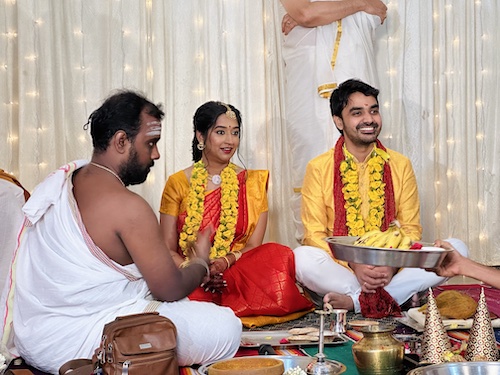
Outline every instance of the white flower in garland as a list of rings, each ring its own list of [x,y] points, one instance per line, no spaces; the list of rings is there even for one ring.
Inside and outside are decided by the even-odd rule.
[[[307,375],[305,371],[298,366],[296,366],[296,367],[288,369],[283,375]]]

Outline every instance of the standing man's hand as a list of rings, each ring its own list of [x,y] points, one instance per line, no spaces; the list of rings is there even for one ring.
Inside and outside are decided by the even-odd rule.
[[[374,15],[378,16],[381,20],[381,24],[383,24],[387,16],[387,6],[380,0],[362,0],[364,3],[363,8],[365,12]]]
[[[294,27],[298,25],[298,24],[288,13],[286,14],[285,14],[282,20],[282,32],[285,34],[283,35],[288,35],[288,34]]]

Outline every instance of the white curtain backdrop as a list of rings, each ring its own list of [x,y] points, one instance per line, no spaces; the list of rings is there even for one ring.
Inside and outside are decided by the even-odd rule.
[[[71,160],[90,157],[92,148],[89,134],[82,129],[89,115],[113,90],[124,88],[140,90],[156,103],[163,103],[166,114],[160,146],[161,156],[145,184],[133,188],[157,211],[166,177],[191,163],[192,117],[196,108],[207,100],[221,100],[235,105],[243,114],[243,136],[238,163],[253,169],[269,169],[271,173],[269,189],[270,211],[267,239],[296,247],[289,203],[292,190],[290,184],[283,90],[284,84],[280,25],[283,9],[277,0],[0,0],[0,167],[16,175],[30,191],[54,169]],[[412,160],[419,184],[424,241],[432,241],[436,238],[459,237],[469,244],[473,259],[489,264],[500,265],[500,253],[495,250],[500,241],[500,180],[499,102],[498,98],[500,54],[495,41],[500,40],[500,6],[497,0],[392,0],[387,2],[389,14],[384,25],[378,28],[376,46],[384,128],[381,139],[386,145],[407,155]]]

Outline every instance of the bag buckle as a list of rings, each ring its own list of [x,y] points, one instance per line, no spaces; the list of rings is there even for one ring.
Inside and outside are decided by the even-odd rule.
[[[127,360],[123,363],[122,370],[122,375],[127,375],[129,374],[129,370],[130,362],[131,361]]]

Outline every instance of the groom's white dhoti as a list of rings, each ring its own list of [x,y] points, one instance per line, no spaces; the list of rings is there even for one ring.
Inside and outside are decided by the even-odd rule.
[[[333,292],[351,297],[353,301],[355,313],[359,313],[361,309],[359,299],[361,292],[361,286],[355,274],[348,269],[334,260],[325,250],[310,246],[301,246],[293,250],[296,262],[296,276],[299,283],[322,297],[329,292]],[[433,272],[418,268],[404,268],[395,274],[385,289],[400,306],[416,293],[421,292],[445,282],[447,278],[439,276]],[[468,247],[460,240],[455,238],[445,239],[451,243],[460,254],[466,257],[468,256]]]

